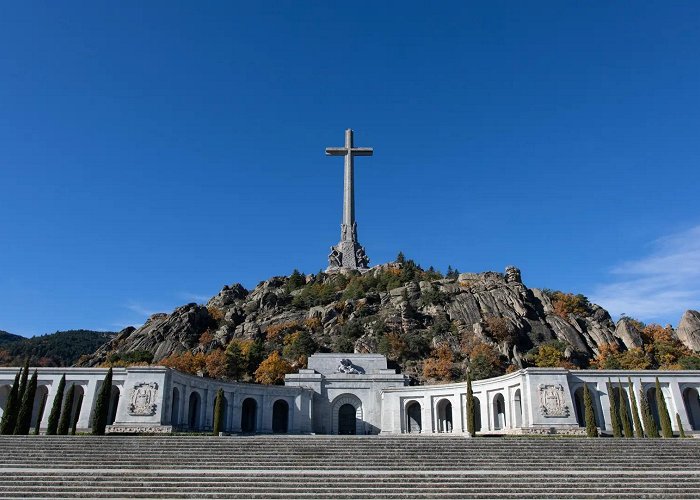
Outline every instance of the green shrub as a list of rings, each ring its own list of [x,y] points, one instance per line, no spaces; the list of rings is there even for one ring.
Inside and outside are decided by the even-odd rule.
[[[643,424],[646,435],[650,438],[659,438],[658,428],[654,419],[651,413],[649,403],[640,380],[640,401],[639,401]]]
[[[0,433],[4,435],[13,434],[16,424],[19,411],[20,403],[19,387],[21,374],[21,369],[16,375],[12,386],[8,395],[4,413],[2,418],[2,422],[0,426]]]
[[[60,380],[58,385],[56,394],[54,398],[51,411],[49,415],[48,424],[46,434],[49,435],[55,435],[57,432],[63,398],[65,387],[65,375],[63,375]]]
[[[627,400],[626,393],[621,383],[620,379],[618,379],[618,383],[619,395],[620,398],[619,403],[619,414],[623,432],[625,437],[629,438],[633,437],[633,430],[629,419],[628,408],[628,404]]]
[[[469,373],[467,375],[467,388],[466,401],[467,423],[467,429],[470,436],[475,437],[475,407],[473,399],[473,393],[471,377]]]
[[[669,413],[663,393],[661,389],[658,377],[655,378],[656,395],[656,404],[661,426],[661,433],[664,438],[672,438],[673,434],[671,422]]]
[[[630,400],[631,409],[633,420],[634,429],[636,437],[640,438],[644,438],[644,430],[640,419],[639,412],[637,405],[635,393],[633,384],[630,378],[628,376],[628,384]]]
[[[217,392],[215,399],[214,412],[213,429],[212,433],[217,437],[222,430],[222,428],[225,423],[223,422],[224,418],[225,405],[223,389],[219,388]]]
[[[613,432],[613,437],[622,437],[622,428],[619,419],[619,414],[617,410],[617,398],[615,395],[611,381],[608,378],[607,386],[610,408],[610,416],[611,424]]]
[[[679,432],[679,437],[683,438],[687,437],[684,430],[681,420],[680,416],[677,412],[676,415],[676,421]]]
[[[62,435],[67,435],[71,424],[72,416],[72,412],[75,393],[75,385],[71,385],[69,389],[64,402],[62,411],[57,430],[57,434]]]

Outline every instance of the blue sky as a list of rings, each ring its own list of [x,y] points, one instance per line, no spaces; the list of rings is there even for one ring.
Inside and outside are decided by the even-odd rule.
[[[356,145],[375,147],[375,156],[356,160],[358,234],[373,264],[391,261],[400,250],[423,265],[477,272],[517,265],[527,285],[584,293],[615,314],[625,313],[649,321],[677,323],[684,309],[700,307],[700,216],[697,195],[700,178],[700,3],[696,2],[247,2],[18,2],[2,3],[0,25],[0,329],[28,336],[68,328],[118,329],[189,301],[203,302],[226,284],[240,282],[249,287],[270,276],[325,268],[329,246],[338,242],[341,213],[342,160],[323,156],[325,146],[341,146],[345,127],[356,130]]]

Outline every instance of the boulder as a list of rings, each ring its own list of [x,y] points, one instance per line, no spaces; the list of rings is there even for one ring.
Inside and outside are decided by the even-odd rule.
[[[700,352],[700,312],[693,310],[687,310],[683,315],[679,323],[676,333],[680,341],[687,347],[693,351]]]

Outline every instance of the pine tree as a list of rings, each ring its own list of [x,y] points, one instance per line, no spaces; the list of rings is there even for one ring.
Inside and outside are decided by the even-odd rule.
[[[634,429],[636,437],[640,438],[644,438],[644,431],[639,415],[634,388],[631,378],[628,377],[628,384],[631,410],[633,418]]]
[[[217,392],[215,399],[214,412],[213,431],[213,435],[218,436],[222,429],[224,417],[224,394],[223,389],[220,388]]]
[[[639,404],[644,427],[647,437],[652,438],[656,438],[660,437],[658,431],[655,421],[651,413],[648,400],[644,392],[643,387],[640,380],[640,399]]]
[[[78,420],[79,420],[81,406],[82,406],[83,397],[84,396],[80,395],[76,406],[76,410],[71,427],[71,435],[75,435],[76,433]]]
[[[466,401],[467,423],[467,430],[470,436],[473,437],[475,436],[475,407],[473,397],[473,391],[471,377],[470,373],[468,371],[467,376],[467,390]]]
[[[617,410],[617,399],[615,395],[611,381],[608,378],[607,386],[610,408],[610,414],[611,424],[613,432],[613,437],[622,437],[622,430],[619,419],[619,414]]]
[[[17,435],[28,435],[31,425],[31,419],[33,411],[34,402],[37,386],[37,371],[35,370],[30,380],[25,389],[16,424],[14,434]]]
[[[75,385],[71,385],[66,396],[58,425],[57,434],[62,435],[67,435],[68,433],[72,418],[73,403],[75,392]]]
[[[46,395],[45,397],[42,397],[38,411],[34,429],[34,435],[39,435],[40,433],[41,423],[45,409],[47,399]]]
[[[53,402],[51,411],[49,415],[48,424],[46,434],[49,435],[55,435],[57,432],[63,398],[65,387],[65,375],[63,375],[59,382]]]
[[[676,420],[677,426],[679,430],[679,437],[681,438],[685,438],[687,437],[684,431],[680,416],[677,412],[676,415]]]
[[[16,375],[13,384],[9,393],[5,407],[5,409],[0,426],[0,434],[6,435],[15,433],[14,432],[20,405],[19,396],[19,389],[21,370]]]
[[[622,427],[623,431],[625,437],[629,438],[633,437],[633,430],[629,418],[627,400],[625,391],[621,383],[620,379],[618,379],[618,385],[620,398],[619,405],[619,414]]]
[[[592,398],[587,384],[584,384],[584,409],[586,428],[586,433],[588,437],[598,437],[598,431],[595,419],[595,415],[593,407]]]
[[[110,367],[101,386],[96,400],[94,414],[92,424],[92,433],[96,435],[104,435],[108,416],[112,385],[113,372],[111,367]]]
[[[655,378],[656,395],[656,404],[659,416],[661,427],[661,433],[664,438],[672,438],[673,436],[672,426],[669,413],[663,393],[661,389],[658,377]]]

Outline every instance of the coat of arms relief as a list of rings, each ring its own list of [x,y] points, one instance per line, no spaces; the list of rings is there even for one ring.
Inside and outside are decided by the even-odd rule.
[[[128,407],[129,414],[133,416],[151,416],[156,413],[157,403],[158,384],[154,382],[150,383],[142,382],[143,383],[136,384],[131,391],[130,403]]]
[[[562,384],[538,384],[540,404],[540,411],[544,417],[568,417],[570,412],[569,407],[565,403],[564,390]]]

